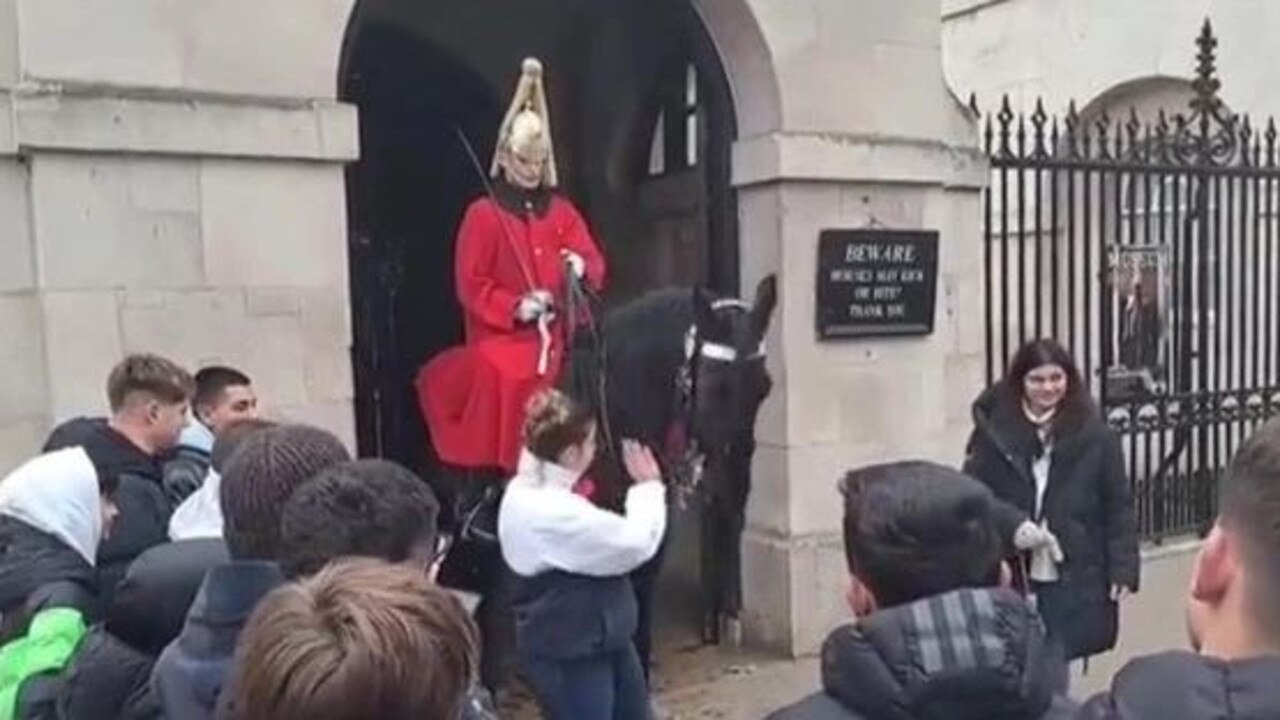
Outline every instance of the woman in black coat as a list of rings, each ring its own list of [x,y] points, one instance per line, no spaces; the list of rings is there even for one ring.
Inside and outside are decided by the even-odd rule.
[[[1003,380],[982,394],[973,406],[975,427],[968,446],[964,471],[985,483],[1001,499],[1017,508],[1025,516],[1013,537],[1017,570],[1034,596],[1049,633],[1070,660],[1110,650],[1115,645],[1118,629],[1118,601],[1125,593],[1138,591],[1139,555],[1132,496],[1118,437],[1107,425],[1091,399],[1071,356],[1053,340],[1037,340],[1020,348]]]

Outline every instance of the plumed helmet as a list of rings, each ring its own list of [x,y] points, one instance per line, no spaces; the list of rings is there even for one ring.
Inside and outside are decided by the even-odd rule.
[[[510,106],[500,126],[491,171],[492,176],[498,176],[504,155],[511,153],[527,158],[544,157],[546,161],[543,170],[543,186],[556,188],[558,181],[548,106],[543,80],[543,67],[541,62],[534,58],[526,58],[522,65],[522,73]]]

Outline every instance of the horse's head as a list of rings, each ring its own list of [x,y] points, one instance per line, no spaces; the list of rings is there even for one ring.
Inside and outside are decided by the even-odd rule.
[[[764,340],[777,300],[776,276],[771,274],[760,281],[757,287],[754,302],[750,304],[734,299],[716,300],[703,291],[694,292],[694,313],[698,352],[692,360],[695,380],[693,424],[697,442],[709,456],[727,452],[734,446],[752,439],[758,410],[772,388],[772,382],[765,365]]]

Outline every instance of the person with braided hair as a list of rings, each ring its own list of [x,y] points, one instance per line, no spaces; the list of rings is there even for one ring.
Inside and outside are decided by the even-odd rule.
[[[535,394],[528,408],[519,471],[509,483],[499,511],[498,527],[504,561],[516,575],[514,598],[517,652],[524,672],[548,720],[639,720],[649,718],[648,688],[633,637],[638,623],[638,604],[629,574],[656,554],[666,527],[665,489],[658,464],[649,449],[633,441],[623,441],[624,464],[632,480],[621,515],[595,506],[572,489],[593,461],[596,450],[596,421],[592,411],[553,389]]]

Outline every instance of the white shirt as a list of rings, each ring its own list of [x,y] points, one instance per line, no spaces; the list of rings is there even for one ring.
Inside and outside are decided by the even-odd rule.
[[[220,505],[220,474],[210,468],[199,489],[183,501],[175,510],[169,521],[169,536],[172,541],[197,538],[221,538],[223,534],[223,516]]]
[[[1032,461],[1031,469],[1035,484],[1035,496],[1034,517],[1040,518],[1051,470],[1052,444],[1052,437],[1049,431],[1049,423],[1056,411],[1051,411],[1038,417],[1025,408],[1028,417],[1036,426],[1036,431],[1042,447],[1042,454]],[[1040,582],[1056,582],[1061,577],[1049,547],[1040,547],[1032,552],[1029,573],[1031,579]],[[1052,533],[1046,517],[1036,521],[1042,529]]]
[[[579,474],[555,464],[543,461],[524,450],[519,461],[517,475],[508,483],[499,511],[498,532],[504,559],[517,574],[531,576],[552,570],[599,577],[617,576],[632,571],[655,555],[665,532],[666,520],[665,488],[661,482],[637,483],[628,489],[623,516],[597,507],[572,491]]]
[[[1031,469],[1035,482],[1035,502],[1034,513],[1036,517],[1040,516],[1043,510],[1043,504],[1051,468],[1052,443],[1049,433],[1044,429],[1037,430],[1044,451],[1041,456],[1033,460]]]

